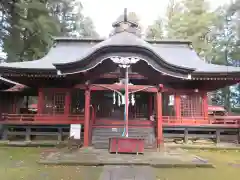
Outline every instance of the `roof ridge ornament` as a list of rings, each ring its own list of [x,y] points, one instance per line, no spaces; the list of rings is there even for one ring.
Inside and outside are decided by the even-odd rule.
[[[120,16],[118,20],[114,23],[112,25],[114,29],[113,33],[110,35],[113,35],[124,31],[135,34],[136,35],[140,35],[139,27],[138,23],[133,21],[133,20],[128,19],[128,17],[127,8],[124,8],[124,12],[123,15]]]

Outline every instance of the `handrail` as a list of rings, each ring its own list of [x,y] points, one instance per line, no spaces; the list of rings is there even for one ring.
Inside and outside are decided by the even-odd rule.
[[[188,125],[195,124],[240,124],[240,116],[218,116],[208,117],[208,119],[205,119],[207,118],[201,116],[199,117],[183,117],[167,116],[163,116],[163,123],[166,124],[190,124]]]
[[[69,115],[63,114],[18,114],[2,113],[2,120],[5,121],[60,121],[71,120],[69,121],[83,120],[84,115],[82,114],[67,114]]]
[[[240,127],[240,116],[214,116],[206,118],[202,116],[196,117],[185,117],[167,116],[163,116],[162,119],[162,123],[165,125],[197,125],[204,125],[219,124],[225,125],[230,124],[239,125]],[[73,121],[84,121],[84,114],[67,114],[69,115],[63,114],[18,114],[2,113],[2,121],[8,121],[21,122],[32,121],[41,122],[39,121],[48,122],[54,122]],[[129,119],[129,124],[142,124],[148,125],[146,124],[154,123],[153,122],[149,120],[131,119],[130,121]],[[98,119],[94,122],[92,118],[92,125],[95,125],[99,123],[108,123],[106,124],[111,123],[109,120],[103,119]],[[120,124],[118,125],[124,124],[124,122],[112,120],[112,123],[113,124]],[[97,118],[95,117],[90,117],[93,118]]]

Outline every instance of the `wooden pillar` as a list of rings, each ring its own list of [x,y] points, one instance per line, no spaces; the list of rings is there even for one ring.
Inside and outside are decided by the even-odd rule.
[[[202,95],[202,106],[204,119],[207,120],[208,118],[208,99],[207,92],[204,92]]]
[[[29,96],[26,96],[26,101],[25,108],[27,108],[28,110],[29,102]]]
[[[220,136],[221,134],[220,129],[217,129],[216,132],[216,142],[217,144],[220,143]]]
[[[181,103],[180,94],[176,93],[175,95],[175,99],[174,97],[175,101],[174,106],[175,110],[175,114],[176,118],[181,118]]]
[[[239,125],[237,133],[238,144],[240,144],[240,120],[239,123],[238,121]]]
[[[58,128],[58,136],[57,134],[58,138],[58,140],[60,143],[63,139],[63,133],[62,128]]]
[[[17,98],[15,94],[14,93],[13,98],[12,103],[13,101],[12,106],[12,113],[14,114],[18,112],[16,112],[17,106]]]
[[[149,94],[149,99],[148,106],[149,120],[151,115],[152,117],[153,111],[153,98],[152,94]]]
[[[163,145],[163,126],[162,128],[163,124],[162,109],[162,94],[161,92],[157,92],[156,95],[156,113],[157,129],[157,147],[160,147],[160,145]]]
[[[184,143],[187,144],[188,142],[188,129],[186,127],[184,130]]]
[[[84,147],[90,146],[89,145],[89,129],[90,113],[90,90],[88,87],[85,91],[85,101],[84,116]]]
[[[66,92],[65,97],[65,106],[64,113],[65,115],[69,115],[70,113],[71,98],[70,92]]]
[[[31,141],[31,128],[30,127],[26,127],[25,141]]]
[[[44,106],[43,108],[44,104],[44,96],[43,89],[41,88],[39,88],[38,93],[38,99],[37,112],[38,114],[42,114],[43,112],[43,110]]]
[[[95,124],[96,122],[96,110],[97,106],[96,105],[92,105],[92,115],[91,120],[92,118],[92,124]]]

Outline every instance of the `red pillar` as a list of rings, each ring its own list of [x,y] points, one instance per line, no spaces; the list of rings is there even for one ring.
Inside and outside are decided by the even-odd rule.
[[[156,113],[157,117],[156,115],[157,127],[157,147],[160,147],[160,145],[163,145],[163,126],[162,128],[163,124],[162,109],[162,94],[161,92],[157,92],[156,95]]]
[[[175,114],[176,118],[181,118],[181,101],[180,96],[177,92],[175,95],[175,99],[174,97],[175,101],[174,106],[175,110]]]
[[[43,89],[41,88],[39,88],[38,93],[38,99],[37,112],[38,114],[42,114],[43,112],[43,110],[44,106],[43,108],[44,104],[44,96]]]
[[[70,92],[66,92],[65,97],[65,106],[64,113],[65,115],[69,115],[70,113],[71,98]]]
[[[202,96],[202,106],[204,119],[207,120],[208,118],[208,99],[207,92],[204,92]]]
[[[89,129],[90,113],[90,89],[87,88],[85,91],[85,102],[84,117],[84,147],[87,147],[89,144]]]

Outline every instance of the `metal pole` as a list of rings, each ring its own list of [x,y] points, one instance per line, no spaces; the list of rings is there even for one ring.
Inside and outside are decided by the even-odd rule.
[[[125,119],[126,127],[125,125],[126,129],[126,137],[128,137],[128,99],[129,101],[128,94],[129,96],[128,91],[128,80],[129,82],[128,73],[128,67],[126,67],[125,82],[125,113],[126,111],[125,117],[126,115]]]

